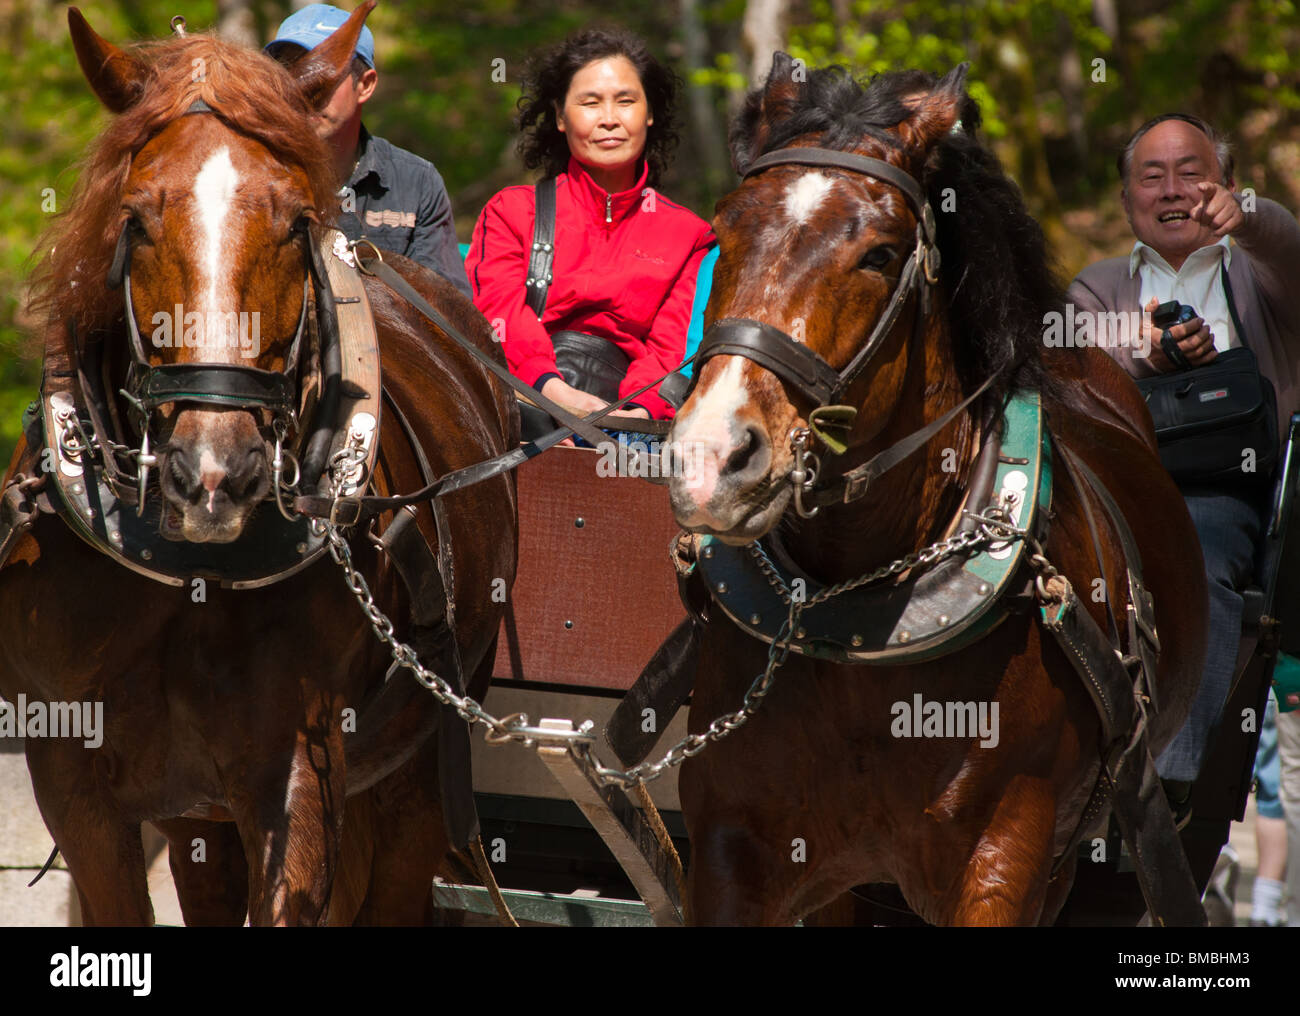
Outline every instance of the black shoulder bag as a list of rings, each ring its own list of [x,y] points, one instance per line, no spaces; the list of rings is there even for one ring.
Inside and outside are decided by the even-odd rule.
[[[1272,383],[1261,374],[1239,318],[1225,266],[1221,266],[1221,277],[1229,310],[1241,347],[1223,351],[1209,364],[1137,380],[1154,422],[1161,462],[1176,481],[1183,484],[1252,486],[1270,481],[1276,462],[1279,448],[1276,415],[1276,396]]]

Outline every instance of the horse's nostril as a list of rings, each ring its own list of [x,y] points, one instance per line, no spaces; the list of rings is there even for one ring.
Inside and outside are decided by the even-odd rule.
[[[751,425],[746,427],[741,443],[732,453],[728,459],[723,471],[727,475],[743,475],[753,467],[761,465],[757,461],[766,444],[765,436],[761,430],[755,426]]]
[[[184,452],[178,449],[172,449],[167,456],[167,469],[182,494],[189,496],[193,495],[198,489],[197,471]]]

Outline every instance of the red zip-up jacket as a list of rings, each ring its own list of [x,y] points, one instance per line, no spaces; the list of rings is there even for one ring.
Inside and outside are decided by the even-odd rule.
[[[714,239],[707,222],[647,187],[645,166],[634,188],[610,195],[599,187],[576,160],[570,159],[567,171],[557,177],[556,239],[551,283],[541,321],[526,305],[525,282],[534,229],[535,195],[533,186],[511,186],[494,195],[479,216],[465,263],[478,308],[503,338],[509,369],[528,385],[559,373],[549,335],[568,329],[608,338],[630,358],[630,367],[618,391],[621,398],[671,370],[682,362],[700,262]],[[633,400],[657,419],[669,419],[674,412],[654,387]]]

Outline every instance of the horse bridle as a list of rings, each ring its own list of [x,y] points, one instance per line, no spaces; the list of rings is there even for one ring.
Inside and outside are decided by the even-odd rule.
[[[131,240],[133,220],[124,223],[106,281],[110,289],[122,288],[132,361],[121,393],[133,409],[141,446],[126,452],[136,462],[137,515],[144,512],[150,469],[157,464],[157,457],[150,449],[150,427],[155,410],[170,403],[195,403],[269,412],[273,443],[271,496],[280,504],[279,487],[314,489],[324,470],[334,431],[332,424],[340,395],[341,354],[333,295],[319,249],[305,223],[300,227],[307,250],[301,309],[295,332],[281,371],[223,363],[150,364],[138,327],[131,295]],[[317,425],[305,440],[301,464],[283,444],[288,433],[298,428],[298,380],[303,336],[306,328],[309,284],[315,294],[321,337],[322,392],[314,419]],[[202,100],[196,100],[183,115],[216,112]],[[293,481],[284,481],[285,465],[292,465]],[[182,334],[182,322],[174,322],[174,335]]]
[[[836,370],[823,357],[779,328],[764,322],[743,318],[725,318],[708,327],[696,354],[690,391],[696,385],[704,362],[718,355],[737,355],[750,360],[770,371],[814,404],[806,428],[795,428],[790,437],[794,463],[790,474],[796,509],[802,517],[813,517],[821,506],[833,503],[848,503],[863,496],[871,481],[926,443],[990,385],[992,377],[949,413],[907,436],[830,485],[813,490],[819,463],[807,445],[812,436],[818,437],[834,454],[845,450],[836,433],[847,435],[858,410],[840,402],[893,329],[909,296],[919,291],[921,305],[914,321],[913,337],[919,336],[928,307],[929,288],[939,283],[940,259],[933,209],[917,181],[907,172],[881,160],[848,152],[812,147],[779,149],[754,160],[743,173],[745,179],[776,165],[797,165],[843,169],[884,181],[902,191],[916,217],[916,242],[902,269],[890,299],[864,345],[843,368]]]

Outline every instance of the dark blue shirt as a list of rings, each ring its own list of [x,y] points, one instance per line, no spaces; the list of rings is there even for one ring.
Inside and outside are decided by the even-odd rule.
[[[469,298],[473,296],[459,251],[451,206],[442,177],[430,162],[370,134],[362,125],[359,140],[360,157],[342,197],[337,226],[351,241],[365,237],[378,247],[403,254],[448,279]]]

